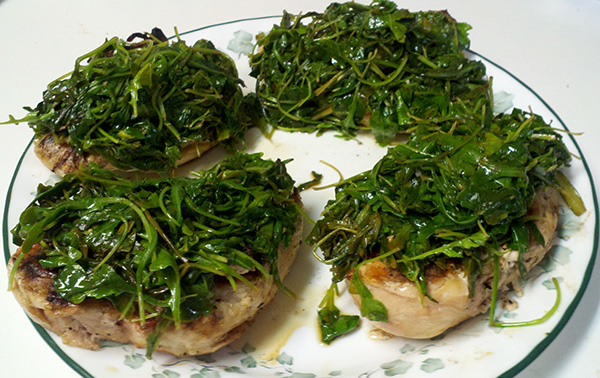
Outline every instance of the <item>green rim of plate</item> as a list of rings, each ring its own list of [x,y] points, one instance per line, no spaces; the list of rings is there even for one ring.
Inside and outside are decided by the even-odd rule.
[[[554,340],[567,324],[580,302],[590,281],[596,258],[599,240],[599,216],[597,195],[590,168],[577,142],[571,133],[566,133],[578,152],[589,180],[592,194],[595,226],[594,231],[593,249],[579,289],[557,324],[547,336],[530,351],[522,360],[499,376],[501,378],[513,377],[523,370],[537,358]],[[26,154],[33,143],[33,138],[23,152],[16,166],[8,188],[4,206],[2,229],[4,256],[7,264],[11,256],[9,242],[9,233],[8,216],[12,195],[13,187]],[[34,327],[47,344],[54,350],[61,359],[77,373],[85,378],[93,378],[95,377],[64,352],[44,328],[30,319]],[[535,96],[551,113],[559,124],[567,131],[569,130],[563,121],[554,110],[540,95],[524,82],[497,63],[473,51],[468,51],[505,73]],[[281,18],[281,15],[248,18],[224,22],[189,30],[178,34],[181,36],[216,27],[244,22]]]
[[[27,152],[33,143],[33,138],[32,138],[18,161],[10,183],[7,190],[7,195],[5,200],[2,227],[2,231],[4,254],[6,265],[8,262],[11,256],[9,244],[9,235],[8,216],[13,188],[22,163]],[[93,376],[66,354],[43,327],[36,323],[31,318],[29,319],[36,330],[44,340],[58,355],[64,361],[76,372],[85,378],[93,378]]]
[[[599,237],[599,217],[597,193],[595,187],[590,168],[578,144],[570,132],[567,134],[577,151],[588,177],[592,194],[595,226],[594,231],[592,251],[589,262],[579,289],[557,324],[547,336],[531,350],[529,354],[513,367],[499,376],[501,378],[513,377],[534,361],[550,344],[558,335],[566,325],[575,311],[581,300],[585,292],[590,281],[595,262],[598,249]],[[551,113],[564,130],[569,131],[569,129],[556,112],[540,95],[527,84],[503,67],[491,60],[475,52],[471,51],[470,52],[502,71],[525,88],[539,100]]]

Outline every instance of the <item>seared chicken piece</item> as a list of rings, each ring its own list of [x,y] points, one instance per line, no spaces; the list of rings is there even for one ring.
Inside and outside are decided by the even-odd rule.
[[[113,170],[118,170],[108,163],[105,158],[97,154],[87,152],[83,153],[77,152],[75,148],[69,144],[57,142],[52,134],[50,133],[34,141],[34,151],[43,164],[62,178],[66,174],[76,172],[80,167],[89,165],[91,162],[95,162],[101,167]],[[181,165],[197,158],[215,146],[217,142],[206,142],[192,143],[181,150],[181,158],[177,161],[177,165]]]
[[[476,281],[473,296],[470,296],[468,276],[461,265],[450,265],[444,270],[432,264],[426,271],[428,292],[437,302],[421,296],[416,285],[397,270],[381,261],[374,261],[365,264],[359,268],[360,278],[375,298],[384,304],[388,312],[388,322],[372,322],[373,325],[393,335],[417,339],[424,339],[436,336],[466,320],[488,310],[491,302],[493,274],[493,266],[491,262],[485,266],[482,273]],[[531,239],[528,251],[524,253],[523,261],[528,271],[540,262],[551,246],[557,224],[558,214],[559,195],[556,190],[549,188],[538,192],[528,213],[536,219],[535,223],[546,243],[542,246]],[[498,294],[508,291],[512,282],[520,278],[516,251],[507,251],[500,259]],[[360,307],[361,299],[359,295],[353,294],[354,301]],[[349,283],[355,271],[351,271],[347,278]]]
[[[53,281],[55,273],[42,267],[38,261],[45,256],[39,244],[33,247],[22,260],[17,270],[12,286],[13,293],[20,304],[34,321],[60,336],[65,344],[91,349],[99,349],[103,340],[111,340],[122,343],[131,343],[141,348],[145,348],[148,335],[153,331],[156,324],[149,321],[144,325],[125,318],[120,320],[121,315],[108,300],[97,300],[90,297],[78,305],[68,301],[56,293]],[[237,290],[233,290],[229,282],[225,279],[215,278],[214,294],[217,299],[215,312],[190,322],[183,322],[179,328],[172,324],[161,336],[156,350],[171,353],[177,356],[199,355],[213,352],[239,338],[245,330],[252,322],[256,314],[272,300],[277,291],[277,286],[272,277],[265,279],[260,273],[249,272],[244,275],[255,287],[238,282]],[[288,247],[279,247],[278,260],[279,275],[282,280],[289,271],[301,242],[302,230],[302,219],[300,215],[296,222],[296,229]],[[8,265],[9,272],[20,253],[20,249],[11,258]]]

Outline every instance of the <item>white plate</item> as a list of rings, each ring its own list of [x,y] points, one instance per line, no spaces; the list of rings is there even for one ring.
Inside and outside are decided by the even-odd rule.
[[[446,376],[479,377],[484,371],[486,376],[513,376],[534,360],[555,338],[567,322],[578,304],[589,280],[598,242],[597,228],[598,220],[597,201],[589,169],[572,135],[565,133],[565,141],[571,152],[580,157],[574,159],[568,175],[583,198],[588,210],[583,216],[577,217],[562,208],[560,238],[547,259],[538,267],[522,298],[518,298],[519,309],[502,315],[506,321],[529,320],[540,317],[554,302],[556,293],[550,281],[553,276],[559,279],[563,298],[557,313],[549,320],[541,325],[512,329],[489,328],[486,315],[471,319],[439,338],[419,341],[400,338],[376,340],[371,337],[371,328],[365,320],[360,330],[327,346],[320,343],[316,317],[316,307],[330,283],[328,268],[314,259],[308,246],[303,245],[296,264],[285,282],[297,295],[296,301],[280,293],[259,316],[255,323],[240,340],[216,353],[195,358],[177,358],[156,352],[152,360],[146,360],[143,351],[128,345],[110,344],[95,352],[63,345],[60,339],[36,325],[41,336],[73,369],[84,377],[168,377],[189,376],[194,378],[239,376],[240,372],[251,376],[316,377],[377,377],[401,375],[436,377]],[[347,177],[370,168],[385,154],[386,149],[379,147],[369,134],[360,135],[357,140],[346,141],[329,132],[317,138],[314,134],[276,132],[269,141],[258,132],[254,129],[247,134],[248,152],[262,151],[267,158],[294,159],[287,167],[298,183],[308,181],[312,170],[323,173],[323,183],[336,183],[340,177],[323,161],[336,167]],[[9,229],[15,225],[19,215],[32,199],[38,184],[57,180],[36,158],[30,145],[26,149],[16,170],[8,192],[3,223],[4,251],[6,260],[17,248],[9,243]],[[181,33],[181,37],[190,44],[201,38],[212,40],[216,46],[233,57],[249,91],[254,88],[254,80],[248,76],[249,70],[247,56],[226,49],[235,32],[242,30],[254,35],[262,31],[267,32],[281,17],[273,16],[229,22]],[[473,52],[473,58],[483,60],[493,78],[494,92],[504,91],[514,96],[512,100],[517,107],[530,108],[558,129],[567,129],[559,117],[534,91],[501,67]],[[333,189],[319,191],[309,190],[302,194],[308,216],[317,219],[327,200],[333,196]],[[210,167],[225,154],[216,148],[192,168]],[[357,313],[347,293],[342,293],[338,305],[345,313]],[[311,227],[307,221],[305,235]]]

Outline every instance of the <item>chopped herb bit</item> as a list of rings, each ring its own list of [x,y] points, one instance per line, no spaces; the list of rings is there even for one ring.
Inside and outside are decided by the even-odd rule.
[[[332,283],[325,297],[319,307],[318,315],[320,328],[323,342],[329,344],[335,339],[354,330],[359,327],[361,317],[352,315],[341,315],[339,310],[334,303],[334,299],[338,291],[336,283]]]
[[[384,321],[382,322],[388,321],[387,310],[382,303],[374,298],[362,281],[359,274],[354,274],[350,283],[350,291],[357,294],[361,297],[361,315],[372,321]]]
[[[312,180],[298,185],[297,187],[300,192],[314,187],[315,186],[320,184],[322,180],[323,175],[318,173],[312,170],[311,174],[313,178]]]

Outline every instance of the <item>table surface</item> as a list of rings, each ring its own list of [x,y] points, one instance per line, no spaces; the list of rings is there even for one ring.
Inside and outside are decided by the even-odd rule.
[[[127,36],[133,31],[145,31],[157,26],[169,31],[176,27],[182,31],[236,19],[281,14],[283,9],[293,13],[324,9],[330,1],[310,0],[225,0],[139,1],[115,0],[93,1],[69,0],[39,1],[25,0],[0,0],[0,120],[6,120],[9,114],[24,116],[23,106],[37,104],[47,83],[71,69],[75,57],[113,36]],[[509,0],[502,1],[480,0],[413,0],[400,2],[400,6],[412,10],[447,9],[454,18],[469,23],[473,28],[470,33],[473,49],[504,67],[531,87],[551,106],[571,130],[584,133],[576,138],[597,181],[600,173],[600,155],[595,151],[600,140],[597,117],[600,82],[598,67],[600,60],[600,0]],[[600,304],[600,264],[596,264],[590,283],[581,303],[566,326],[552,344],[530,365],[520,373],[518,377],[600,377]],[[0,324],[0,361],[4,377],[60,376],[65,378],[78,376],[38,335],[6,287],[6,271],[0,268],[0,305],[3,320]],[[0,200],[4,198],[18,159],[33,135],[28,126],[0,126]]]

